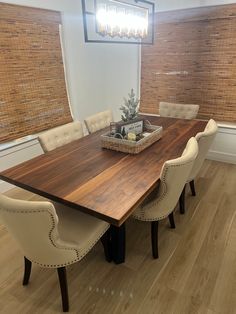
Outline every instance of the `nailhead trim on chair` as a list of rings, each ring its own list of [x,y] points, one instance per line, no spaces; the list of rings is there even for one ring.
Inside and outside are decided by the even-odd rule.
[[[36,213],[45,213],[49,214],[52,222],[52,227],[49,232],[49,239],[53,246],[59,249],[72,250],[73,250],[76,252],[77,258],[79,258],[79,255],[77,250],[75,249],[65,247],[61,246],[61,247],[55,244],[52,238],[52,233],[55,228],[56,224],[55,223],[54,217],[53,217],[52,213],[47,210],[40,210],[22,211],[15,211],[11,210],[3,209],[4,210],[11,213],[26,214],[38,212]],[[35,261],[33,262],[35,263],[42,266],[54,267],[54,266],[52,266],[47,265],[39,263]],[[56,267],[63,266],[63,265],[55,265],[55,266]],[[77,260],[77,259],[75,260],[76,262]],[[65,264],[64,266],[66,265],[68,264]],[[71,261],[70,264],[72,263]]]
[[[212,119],[210,120],[209,120],[207,125],[204,131],[202,132],[197,133],[197,135],[195,137],[197,141],[198,142],[204,138],[206,138],[213,135],[214,134],[216,135],[218,128],[216,122]],[[198,173],[194,173],[194,176],[191,170],[191,172],[190,175],[186,183],[188,183],[192,181],[196,178],[197,174]],[[210,124],[215,123],[216,128],[215,128],[213,132],[212,129],[213,128],[215,127]],[[215,134],[214,132],[215,130]],[[199,169],[200,171],[200,168]]]
[[[53,246],[59,249],[70,250],[72,250],[76,252],[77,258],[67,263],[59,264],[44,264],[37,262],[34,260],[30,258],[28,259],[30,260],[36,264],[42,267],[47,268],[56,268],[65,266],[70,265],[79,261],[87,254],[105,233],[109,228],[109,225],[106,230],[101,233],[98,237],[89,247],[82,255],[79,254],[79,250],[62,246],[61,246],[57,244],[53,241],[52,233],[56,226],[55,220],[53,215],[50,211],[46,210],[40,210],[22,211],[18,211],[8,210],[4,208],[3,210],[4,210],[11,213],[25,214],[38,212],[36,213],[45,213],[49,214],[52,222],[52,226],[50,230],[48,235],[49,239]]]
[[[168,215],[174,211],[172,210],[165,215],[157,218],[145,218],[145,212],[150,209],[156,206],[165,196],[167,192],[166,184],[165,180],[167,171],[167,169],[186,165],[192,162],[193,161],[189,161],[189,162],[176,165],[171,165],[166,168],[164,173],[162,181],[164,190],[163,194],[155,201],[153,201],[152,206],[148,208],[148,204],[144,206],[140,205],[141,210],[140,211],[140,215],[135,215],[135,212],[133,215],[134,218],[138,220],[151,222],[152,221],[158,221],[170,216]]]
[[[105,233],[109,228],[109,226],[105,231],[100,234],[99,236],[90,246],[84,253],[84,254],[80,256],[79,257],[77,253],[78,258],[67,263],[59,264],[42,264],[37,262],[33,260],[30,260],[33,262],[37,264],[42,267],[51,268],[56,268],[70,265],[75,263],[83,259],[87,254],[94,246]],[[58,247],[59,249],[62,247]],[[64,248],[67,249],[69,248]]]

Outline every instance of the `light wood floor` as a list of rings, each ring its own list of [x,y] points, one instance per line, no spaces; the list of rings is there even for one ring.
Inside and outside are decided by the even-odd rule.
[[[161,222],[160,232],[159,259],[154,261],[151,256],[150,235],[150,224],[130,220],[127,225],[127,262],[119,266],[104,262],[102,247],[99,242],[93,249],[81,262],[68,267],[68,277],[71,313],[94,313],[98,314],[113,313],[148,313],[211,314],[216,313],[225,314],[236,313],[236,166],[217,162],[206,161],[199,177],[196,181],[197,196],[193,197],[187,192],[187,211],[185,215],[180,215],[177,209],[175,213],[176,226],[175,230],[170,229],[167,220]],[[23,256],[14,241],[0,224],[0,312],[5,314],[20,313],[61,313],[61,303],[56,271],[49,269],[42,269],[34,264],[30,283],[27,288],[21,285],[23,266]],[[16,198],[32,199],[33,195],[20,189],[15,189],[6,194]]]

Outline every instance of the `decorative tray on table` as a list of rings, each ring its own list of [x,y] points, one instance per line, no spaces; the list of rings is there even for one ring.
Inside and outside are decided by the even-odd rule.
[[[111,123],[111,128],[110,132],[104,133],[106,134],[101,135],[101,144],[103,148],[114,150],[131,154],[137,154],[139,153],[160,139],[161,139],[162,135],[163,128],[161,126],[151,125],[149,121],[142,119],[136,119],[135,121],[131,121],[128,123],[124,123],[120,122],[116,123]]]

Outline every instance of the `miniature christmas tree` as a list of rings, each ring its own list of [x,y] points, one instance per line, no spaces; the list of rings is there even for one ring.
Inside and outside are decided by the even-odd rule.
[[[135,94],[133,89],[131,89],[131,93],[128,94],[129,98],[128,99],[124,98],[124,100],[125,104],[120,107],[120,109],[123,113],[121,117],[124,122],[125,122],[136,119],[138,115],[138,109],[139,101],[136,97],[135,99]]]

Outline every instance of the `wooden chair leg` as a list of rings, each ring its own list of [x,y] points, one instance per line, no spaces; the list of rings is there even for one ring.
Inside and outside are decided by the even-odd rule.
[[[172,212],[173,213],[169,214],[168,218],[169,218],[170,225],[172,229],[176,229],[175,228],[174,213]]]
[[[154,221],[152,222],[151,223],[151,234],[152,250],[153,258],[156,259],[159,257],[158,252],[158,221]]]
[[[111,236],[110,227],[102,237],[101,240],[104,250],[105,257],[107,262],[111,262],[112,261],[111,250]]]
[[[192,195],[192,196],[196,196],[195,185],[195,184],[194,180],[193,180],[189,182]]]
[[[24,287],[25,285],[29,285],[28,284],[30,277],[32,265],[32,262],[30,261],[25,257],[24,258],[24,272],[23,283]]]
[[[186,185],[185,185],[179,199],[180,213],[183,214],[185,213],[185,195]]]
[[[59,280],[61,293],[62,303],[63,312],[68,312],[69,310],[69,304],[68,291],[67,278],[66,271],[66,267],[61,267],[57,269]]]

